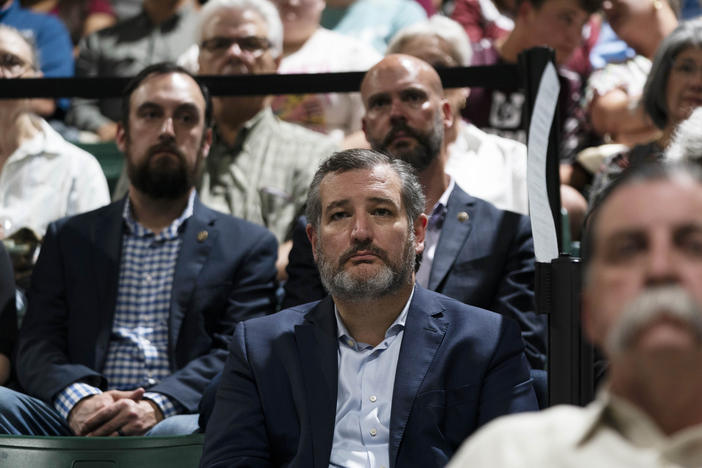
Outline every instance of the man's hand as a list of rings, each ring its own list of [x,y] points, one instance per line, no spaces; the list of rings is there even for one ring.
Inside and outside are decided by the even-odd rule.
[[[86,425],[86,422],[91,419],[94,415],[102,409],[109,406],[115,402],[115,395],[111,391],[87,397],[81,400],[73,407],[68,416],[67,421],[74,434],[80,436],[84,436],[92,429]],[[124,392],[131,394],[135,392]]]
[[[143,389],[139,389],[142,393],[136,398],[132,397],[122,398],[111,405],[98,411],[85,425],[92,429],[85,435],[90,436],[131,435],[142,435],[163,419],[163,415],[157,405],[153,401],[140,399],[143,394]]]
[[[120,402],[127,401],[127,405],[134,404],[141,401],[144,392],[144,388],[139,388],[133,391],[122,391],[112,390],[85,398],[75,405],[69,414],[68,419],[69,425],[75,434],[79,436],[94,435],[95,431],[107,422],[106,416],[115,412],[112,408]],[[118,431],[123,428],[120,424],[111,433],[104,433],[101,431],[100,435],[119,435]],[[148,402],[144,402],[146,405],[151,406]],[[159,410],[158,415],[162,417]],[[123,430],[123,434],[128,434]],[[124,406],[122,403],[120,408]]]

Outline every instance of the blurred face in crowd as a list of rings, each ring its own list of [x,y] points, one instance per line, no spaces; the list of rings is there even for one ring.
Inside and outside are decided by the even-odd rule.
[[[303,42],[309,38],[319,26],[322,11],[325,5],[324,0],[273,0],[273,2],[279,10],[284,32],[284,44],[294,44]]]
[[[656,11],[653,0],[605,0],[602,5],[607,20],[619,38],[620,38],[637,51],[641,53],[647,41],[647,35],[657,28]],[[660,7],[669,8],[666,0],[661,0]]]
[[[582,42],[582,30],[589,17],[586,11],[582,9],[577,0],[545,0],[538,9],[528,0],[522,3],[519,8],[519,17],[526,30],[531,41],[530,47],[546,45],[554,49],[556,54],[556,62],[561,63],[566,63],[575,50]]]
[[[452,122],[450,105],[444,97],[439,76],[431,66],[421,60],[405,55],[389,55],[369,70],[361,84],[361,95],[366,110],[362,121],[363,129],[372,148],[386,153],[410,163],[419,173],[434,162],[440,154],[443,142],[444,131]]]
[[[252,10],[220,9],[203,27],[203,37],[200,45],[199,64],[199,74],[224,75],[263,74],[276,72],[279,63],[273,56],[268,38],[268,29],[264,20],[258,13]]]
[[[681,51],[673,60],[666,88],[666,104],[668,112],[670,125],[675,126],[688,117],[695,108],[702,106],[702,48],[690,47]]]
[[[323,284],[335,298],[350,300],[377,298],[394,292],[413,283],[415,257],[423,248],[425,217],[421,215],[412,226],[408,219],[401,197],[401,179],[389,165],[378,165],[371,169],[360,169],[326,175],[319,186],[322,211],[317,232],[310,224],[307,229]]]
[[[34,68],[32,49],[25,39],[15,32],[7,30],[0,29],[0,79],[5,78],[26,78],[39,76],[42,74]],[[29,106],[27,99],[10,99],[6,100],[0,100],[0,108],[13,115],[17,112],[24,112]]]
[[[452,47],[447,41],[442,38],[432,35],[420,35],[410,39],[403,43],[401,47],[395,52],[412,56],[422,60],[435,68],[448,68],[461,66],[457,58],[452,55]],[[459,113],[464,106],[469,93],[468,88],[453,88],[445,90],[445,95],[450,104],[455,119],[460,118]]]
[[[36,75],[33,62],[33,56],[31,47],[24,38],[11,31],[0,29],[0,78],[16,78],[34,76]]]
[[[200,164],[209,150],[211,139],[211,131],[205,127],[205,100],[196,82],[190,76],[180,73],[167,73],[150,75],[134,91],[130,97],[129,114],[126,128],[120,124],[117,135],[117,145],[126,154],[128,175],[132,185],[141,192],[156,199],[175,199],[187,194],[194,184]]]
[[[702,185],[687,176],[679,175],[672,179],[636,182],[621,187],[605,201],[596,218],[593,235],[594,249],[586,276],[583,305],[585,329],[591,341],[606,351],[612,360],[625,356],[663,356],[702,349],[702,315],[699,308],[702,303]]]

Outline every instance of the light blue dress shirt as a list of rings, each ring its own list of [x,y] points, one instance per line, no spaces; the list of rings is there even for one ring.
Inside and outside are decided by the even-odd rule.
[[[330,460],[330,467],[356,468],[389,468],[389,433],[392,399],[396,369],[409,307],[414,293],[414,289],[400,314],[386,332],[384,340],[375,347],[355,341],[344,325],[335,307],[339,343],[338,350],[338,391],[333,443]]]

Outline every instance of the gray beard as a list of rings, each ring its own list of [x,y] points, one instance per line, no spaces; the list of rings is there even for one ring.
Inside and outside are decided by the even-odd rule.
[[[402,259],[397,264],[383,264],[378,272],[371,277],[360,278],[345,271],[341,265],[335,265],[334,261],[324,255],[319,238],[316,245],[317,255],[317,265],[322,283],[328,292],[335,298],[346,301],[357,301],[380,298],[397,291],[404,285],[411,284],[415,261],[414,240],[414,232],[410,230],[410,235],[407,242],[407,246]]]

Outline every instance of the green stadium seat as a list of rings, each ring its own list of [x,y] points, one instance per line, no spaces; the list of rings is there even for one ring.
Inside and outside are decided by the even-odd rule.
[[[199,464],[205,434],[193,434],[184,436],[160,437],[98,437],[0,436],[0,467],[34,468],[155,468],[159,467],[176,468],[196,468]]]
[[[78,147],[92,154],[99,162],[107,180],[110,193],[112,193],[123,169],[124,161],[123,153],[118,149],[115,142],[102,142],[100,143],[73,143]]]

